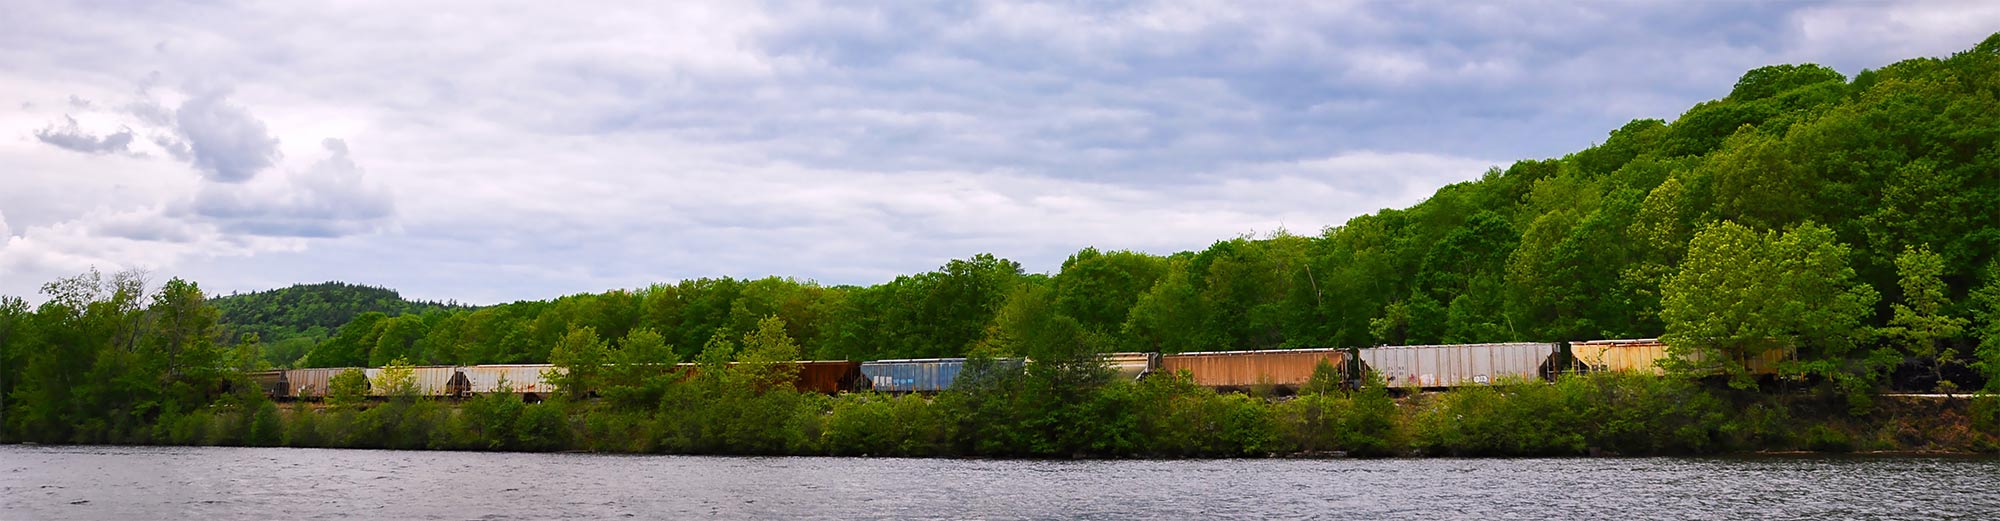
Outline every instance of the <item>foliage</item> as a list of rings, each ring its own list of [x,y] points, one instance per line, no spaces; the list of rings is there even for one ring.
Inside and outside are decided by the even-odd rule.
[[[381,313],[389,317],[423,314],[434,311],[454,311],[471,309],[457,304],[405,300],[391,289],[334,282],[303,284],[273,290],[216,297],[209,302],[220,312],[220,321],[228,326],[227,339],[236,340],[255,335],[272,344],[281,344],[289,348],[310,345],[326,340],[330,333],[365,313]],[[266,360],[274,366],[288,366],[305,354],[304,349],[269,350]],[[389,355],[370,365],[378,366],[402,353],[384,353]]]
[[[348,369],[337,374],[330,378],[326,395],[326,402],[336,408],[344,409],[353,408],[359,406],[369,393],[369,383],[365,373],[360,369]]]
[[[1935,386],[1946,391],[1956,389],[1957,385],[1943,377],[1946,367],[1961,363],[1957,358],[1958,350],[1950,346],[1961,337],[1970,321],[1944,313],[1949,303],[1946,293],[1947,288],[1942,280],[1943,258],[1926,247],[1909,249],[1895,259],[1904,301],[1892,306],[1892,316],[1882,334],[1898,343],[1905,353],[1927,363],[1931,368],[1931,378]]]
[[[1667,329],[1661,338],[1669,344],[1679,371],[1720,371],[1732,377],[1732,385],[1748,387],[1755,362],[1777,352],[1792,360],[1835,363],[1836,367],[1810,366],[1808,370],[1830,375],[1845,374],[1839,364],[1856,347],[1865,331],[1862,325],[1878,295],[1867,284],[1854,282],[1854,272],[1847,264],[1848,249],[1835,241],[1831,230],[1808,222],[1786,232],[1760,232],[1726,221],[1699,232],[1690,244],[1686,263],[1664,288],[1661,315]]]

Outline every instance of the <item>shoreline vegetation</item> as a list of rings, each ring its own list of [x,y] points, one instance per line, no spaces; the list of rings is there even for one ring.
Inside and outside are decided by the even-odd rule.
[[[1418,205],[1361,216],[1307,237],[1281,230],[1169,255],[1081,249],[1053,275],[1025,273],[1020,264],[985,253],[872,286],[829,286],[789,278],[707,279],[490,306],[409,302],[387,289],[332,283],[213,298],[179,277],[154,287],[145,272],[87,273],[43,285],[44,302],[0,297],[0,442],[170,444],[702,454],[806,454],[961,457],[1242,457],[1340,453],[1356,456],[1566,456],[1888,451],[2000,452],[2000,397],[1904,398],[1884,393],[2000,392],[2000,135],[2000,33],[1968,50],[1945,58],[1914,58],[1847,77],[1820,65],[1773,65],[1746,72],[1724,98],[1698,104],[1673,121],[1634,120],[1583,152],[1492,169],[1480,179],[1446,186]],[[1099,354],[1657,338],[1666,344],[1665,375],[1575,374],[1405,396],[1330,373],[1297,389],[1221,393],[1168,373],[1128,382],[1110,377]],[[785,361],[971,357],[952,389],[935,395],[805,394],[791,390]],[[544,363],[561,367],[553,398],[537,404],[500,392],[449,403],[416,397],[408,366]],[[383,367],[383,381],[337,382],[324,404],[271,402],[245,374],[275,367]]]
[[[604,397],[524,403],[518,395],[494,393],[458,400],[426,399],[410,388],[371,398],[361,388],[341,391],[323,401],[272,402],[258,392],[231,392],[199,411],[164,415],[153,425],[69,441],[89,444],[234,446],[646,454],[1103,459],[1402,457],[1596,457],[1827,454],[1928,455],[2000,455],[2000,396],[1879,396],[1866,412],[1855,414],[1844,395],[1736,390],[1710,382],[1621,373],[1602,373],[1399,396],[1378,384],[1350,390],[1330,385],[1289,396],[1218,392],[1172,377],[1110,382],[1064,402],[1025,371],[995,364],[971,386],[932,395],[861,392],[830,396],[774,386],[757,393],[755,381],[780,381],[767,369],[738,365],[683,379],[676,374]]]

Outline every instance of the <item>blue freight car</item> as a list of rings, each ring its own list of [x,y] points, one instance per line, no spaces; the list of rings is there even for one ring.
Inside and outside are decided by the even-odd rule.
[[[937,358],[933,359],[909,359],[872,361],[861,364],[861,371],[874,390],[881,392],[901,393],[914,392],[937,392],[949,389],[966,365],[967,358]],[[1017,359],[999,359],[994,362],[1003,367],[1021,367],[1022,361]]]

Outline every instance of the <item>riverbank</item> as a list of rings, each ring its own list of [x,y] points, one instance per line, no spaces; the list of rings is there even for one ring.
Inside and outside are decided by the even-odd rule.
[[[730,382],[692,382],[641,395],[528,404],[508,395],[489,395],[455,403],[406,398],[336,405],[272,403],[249,398],[186,414],[164,414],[159,423],[89,443],[677,454],[1074,458],[1185,458],[1302,456],[1431,457],[1616,456],[1890,452],[1920,454],[2000,454],[2000,397],[1879,396],[1858,411],[1845,395],[1747,393],[1668,378],[1600,375],[1565,378],[1555,383],[1529,383],[1395,397],[1381,387],[1285,397],[1219,393],[1168,377],[1109,385],[1070,396],[1054,396],[1008,382],[930,396],[861,393],[829,396],[778,390],[754,393]]]

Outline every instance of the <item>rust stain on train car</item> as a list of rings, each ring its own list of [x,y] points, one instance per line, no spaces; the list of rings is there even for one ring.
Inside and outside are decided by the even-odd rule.
[[[1664,376],[1665,372],[1658,363],[1667,358],[1666,344],[1656,339],[1631,339],[1627,340],[1600,340],[1571,343],[1571,351],[1579,370],[1587,372],[1612,372],[1621,371]]]
[[[1665,371],[1658,364],[1671,356],[1665,343],[1657,339],[1640,339],[1598,340],[1571,343],[1570,351],[1580,369],[1591,372],[1628,371],[1644,374],[1664,375]],[[1784,349],[1770,349],[1756,357],[1743,357],[1736,360],[1752,375],[1772,375],[1777,373],[1778,365],[1790,358],[1790,352]],[[1699,352],[1687,354],[1686,359],[1698,364],[1704,357]]]
[[[1187,370],[1198,384],[1211,387],[1230,388],[1244,388],[1261,384],[1267,384],[1290,388],[1299,386],[1307,382],[1322,360],[1337,369],[1345,366],[1348,354],[1339,348],[1312,349],[1182,353],[1160,356],[1160,368],[1170,373]]]

